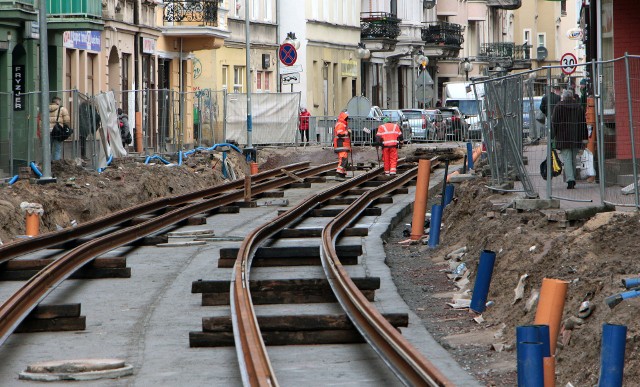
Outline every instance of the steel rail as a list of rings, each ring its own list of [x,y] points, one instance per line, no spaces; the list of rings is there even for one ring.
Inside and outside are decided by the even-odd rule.
[[[193,215],[208,211],[217,207],[229,204],[244,198],[244,190],[236,190],[232,192],[186,205],[139,224],[120,229],[106,235],[98,237],[75,248],[47,266],[29,280],[0,306],[0,346],[4,343],[9,336],[37,305],[41,301],[61,283],[79,269],[100,254],[107,252],[117,247],[168,227]],[[294,177],[284,176],[258,184],[252,187],[252,193],[261,193],[296,181]],[[335,168],[334,162],[307,169],[295,174],[298,178],[310,177]]]
[[[27,239],[4,245],[0,249],[0,263],[25,254],[57,245],[84,236],[95,233],[108,227],[120,224],[142,215],[158,211],[165,208],[208,197],[221,194],[229,190],[242,188],[244,184],[244,179],[237,180],[217,186],[172,197],[161,198],[115,212],[109,215],[79,225],[75,227],[46,233]],[[279,168],[252,175],[252,181],[262,181],[282,174]],[[292,172],[309,167],[309,162],[286,165],[283,169]]]
[[[244,386],[257,386],[272,387],[278,385],[274,370],[271,365],[258,323],[251,296],[249,284],[251,266],[255,252],[260,245],[280,230],[298,221],[303,216],[326,200],[343,193],[360,184],[382,173],[382,167],[367,172],[305,199],[294,207],[283,213],[272,221],[253,230],[244,240],[240,247],[234,267],[230,287],[230,298],[233,330],[236,350],[242,379]]]
[[[335,249],[335,243],[338,236],[346,226],[371,204],[373,200],[394,189],[399,185],[407,183],[417,175],[417,168],[413,168],[400,176],[364,194],[344,210],[323,228],[320,254],[324,271],[336,297],[349,317],[365,339],[396,375],[400,381],[409,386],[454,386],[451,382],[428,360],[399,333],[362,294],[355,285],[340,262]]]

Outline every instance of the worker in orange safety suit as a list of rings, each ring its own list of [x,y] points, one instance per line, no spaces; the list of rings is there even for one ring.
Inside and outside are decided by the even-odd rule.
[[[348,166],[348,158],[351,148],[350,131],[347,125],[348,112],[341,112],[337,118],[337,122],[334,128],[334,140],[333,144],[334,148],[334,152],[338,154],[338,165],[336,169],[337,175],[343,178],[346,177],[346,170]]]
[[[382,156],[384,167],[385,175],[396,175],[397,169],[398,153],[397,149],[402,147],[403,136],[400,127],[395,123],[389,122],[389,118],[385,117],[383,120],[384,124],[379,126],[376,135],[376,146],[382,146]]]

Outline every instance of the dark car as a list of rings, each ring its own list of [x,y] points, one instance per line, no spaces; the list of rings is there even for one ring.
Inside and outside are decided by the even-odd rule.
[[[445,135],[447,141],[465,141],[468,137],[468,125],[463,115],[462,115],[457,107],[440,107],[439,109],[443,116],[446,124]]]

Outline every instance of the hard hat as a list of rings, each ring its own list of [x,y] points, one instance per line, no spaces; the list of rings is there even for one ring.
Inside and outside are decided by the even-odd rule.
[[[382,119],[383,123],[387,123],[390,122],[390,118],[386,116]]]

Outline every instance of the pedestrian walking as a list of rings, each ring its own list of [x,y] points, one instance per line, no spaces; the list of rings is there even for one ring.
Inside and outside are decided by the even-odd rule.
[[[65,125],[63,124],[71,125],[71,119],[68,111],[65,107],[61,106],[61,98],[54,95],[49,106],[49,111],[50,115],[49,118],[50,134],[56,124]],[[62,156],[63,141],[51,135],[52,153],[52,160],[60,160]]]
[[[575,189],[575,161],[579,150],[583,148],[588,136],[587,128],[585,120],[585,113],[581,103],[574,98],[574,94],[572,90],[566,90],[562,92],[561,100],[556,106],[551,117],[551,133],[552,137],[555,141],[555,147],[560,150],[562,159],[564,163],[565,180],[567,183],[567,189]]]
[[[397,170],[398,152],[398,148],[401,148],[403,139],[401,128],[396,123],[390,122],[389,118],[385,117],[383,120],[383,124],[378,127],[375,138],[376,146],[382,146],[382,156],[385,175],[396,175]]]
[[[348,112],[341,112],[337,118],[337,122],[334,128],[334,151],[338,156],[338,164],[336,171],[339,177],[346,178],[346,171],[348,167],[348,157],[351,150],[351,141],[350,136],[351,132],[347,126]]]
[[[549,95],[549,98],[547,98],[547,94],[544,95],[541,100],[540,109],[545,116],[545,117],[549,118],[552,116],[555,106],[560,102],[561,98],[561,87],[557,84],[552,86],[552,91]]]
[[[311,114],[305,107],[301,107],[299,117],[299,123],[298,127],[301,137],[301,143],[309,143],[309,118]],[[306,141],[305,139],[306,136]]]

